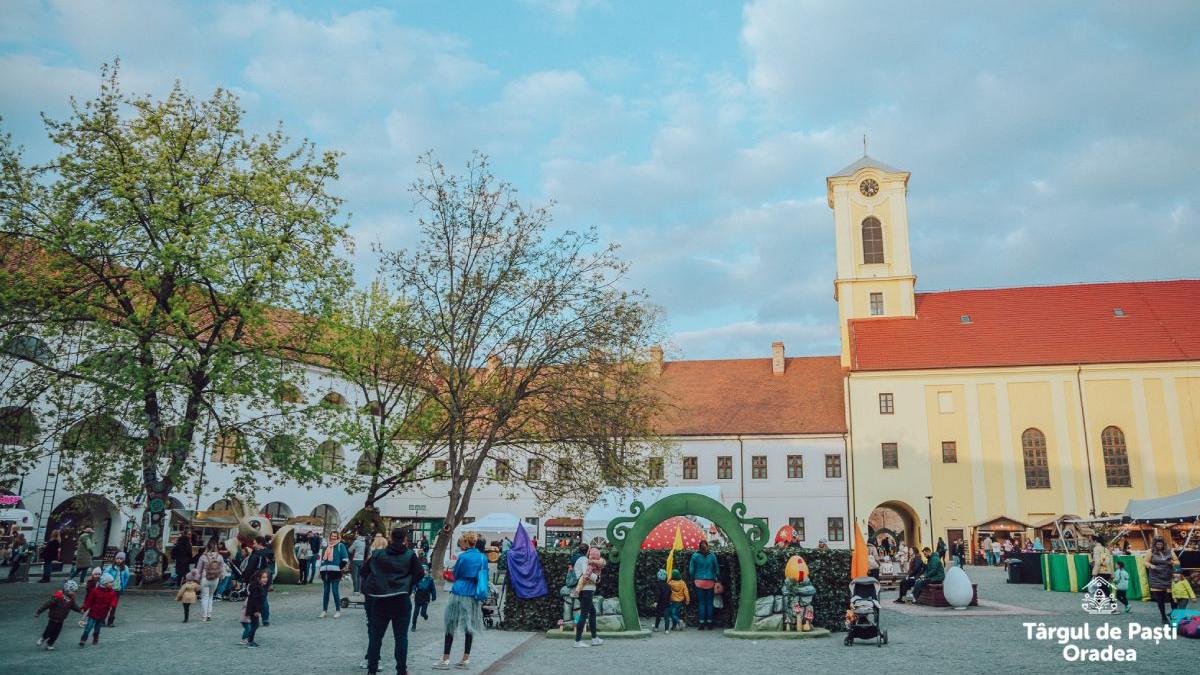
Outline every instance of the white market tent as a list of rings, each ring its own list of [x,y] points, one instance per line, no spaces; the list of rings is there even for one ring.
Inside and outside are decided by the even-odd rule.
[[[515,514],[504,512],[494,512],[486,515],[470,523],[461,524],[455,529],[451,542],[451,546],[455,546],[459,536],[466,532],[474,532],[480,535],[488,542],[499,541],[505,539],[512,540],[518,527],[524,527],[531,540],[537,536],[536,527],[523,521]]]
[[[596,537],[607,538],[607,528],[610,521],[617,517],[630,515],[629,506],[635,501],[639,501],[647,508],[664,497],[681,493],[697,493],[721,502],[721,488],[717,485],[697,485],[639,489],[621,488],[608,488],[588,510],[583,520],[583,541],[590,542]],[[710,521],[698,519],[706,529]]]
[[[1149,499],[1131,499],[1128,503],[1125,513],[1125,519],[1130,522],[1154,524],[1159,523],[1175,523],[1193,521],[1200,519],[1200,487],[1171,496]]]

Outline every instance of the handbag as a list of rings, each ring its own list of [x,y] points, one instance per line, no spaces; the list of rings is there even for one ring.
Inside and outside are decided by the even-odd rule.
[[[490,596],[490,589],[488,577],[488,567],[485,565],[478,575],[475,597],[478,601],[483,602],[487,601]]]

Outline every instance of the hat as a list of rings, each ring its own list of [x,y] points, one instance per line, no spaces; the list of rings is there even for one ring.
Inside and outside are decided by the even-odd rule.
[[[820,538],[818,542],[818,543],[823,544],[827,544],[828,542],[826,538]]]
[[[659,569],[657,573],[657,578],[660,580],[666,580],[667,576],[666,570],[664,569]]]
[[[63,590],[68,593],[75,593],[78,589],[79,586],[77,581],[72,580],[68,580],[64,583]]]
[[[118,552],[115,556],[115,560],[121,561],[126,559],[126,554],[123,552]]]
[[[677,569],[673,569],[672,572],[671,576],[672,580],[678,580],[682,579],[680,571]]]
[[[95,567],[91,570],[90,575],[93,576],[97,576],[102,574],[102,570],[101,567]]]
[[[114,577],[108,574],[103,574],[100,579],[100,585],[112,585],[115,581]]]

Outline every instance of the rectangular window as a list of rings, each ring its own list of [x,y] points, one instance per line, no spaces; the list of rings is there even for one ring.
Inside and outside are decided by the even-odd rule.
[[[880,414],[894,414],[894,397],[892,393],[879,393],[879,406]]]
[[[894,469],[898,468],[898,447],[896,443],[881,443],[882,459],[882,467],[885,469]]]
[[[570,476],[570,467],[565,461],[558,461],[556,464],[556,472],[558,481],[563,482],[567,481]]]
[[[957,450],[955,441],[943,441],[941,445],[942,447],[942,459],[943,463],[957,463]]]
[[[787,476],[791,479],[796,479],[803,478],[803,455],[787,455]]]
[[[946,414],[950,414],[954,412],[954,400],[953,393],[949,391],[939,391],[937,394],[939,413]]]
[[[652,480],[662,480],[664,477],[664,468],[663,459],[660,457],[653,457],[648,459],[648,468],[649,478]]]
[[[841,456],[836,454],[827,454],[825,457],[825,472],[827,478],[842,478],[842,469]]]
[[[883,293],[874,292],[870,294],[870,316],[881,316],[884,314],[883,297]]]
[[[683,478],[686,480],[696,480],[698,477],[698,458],[694,456],[687,456],[683,458]]]
[[[511,474],[511,466],[509,460],[505,459],[498,459],[495,464],[494,477],[497,480],[506,480],[510,478]]]
[[[768,479],[767,456],[752,456],[752,479]]]
[[[837,541],[844,541],[844,522],[842,517],[829,517],[827,529],[828,533],[828,540],[832,542]]]
[[[533,481],[538,481],[542,480],[543,476],[544,460],[540,458],[530,458],[527,463],[527,479]]]
[[[731,456],[721,456],[717,458],[717,479],[722,480],[733,480],[733,464]]]
[[[793,533],[794,538],[798,541],[805,541],[805,519],[802,517],[791,517],[788,521]]]
[[[434,460],[434,475],[438,478],[444,478],[448,477],[448,460]]]

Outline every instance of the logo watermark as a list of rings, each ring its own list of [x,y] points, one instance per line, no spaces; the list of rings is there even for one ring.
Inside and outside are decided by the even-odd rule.
[[[1137,662],[1137,647],[1153,641],[1156,646],[1166,640],[1178,640],[1177,628],[1168,625],[1147,625],[1136,622],[1130,622],[1123,626],[1106,622],[1094,628],[1089,622],[1079,626],[1054,626],[1039,622],[1024,622],[1027,641],[1057,642],[1062,648],[1062,657],[1069,662]],[[1094,640],[1109,643],[1100,647],[1077,644]],[[1129,646],[1116,644],[1123,641],[1135,643]]]

